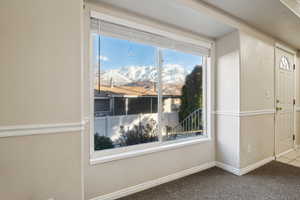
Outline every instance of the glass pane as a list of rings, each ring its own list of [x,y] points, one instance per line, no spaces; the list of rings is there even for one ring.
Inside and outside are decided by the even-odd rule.
[[[167,49],[162,51],[164,63],[162,71],[163,93],[163,120],[162,122],[163,126],[162,135],[164,140],[175,140],[195,136],[199,136],[203,135],[203,120],[202,116],[203,102],[203,77],[202,56],[197,56]]]
[[[146,45],[124,40],[93,34],[93,44],[94,48],[93,59],[95,72],[94,103],[95,115],[94,128],[95,132],[94,141],[95,150],[99,150],[115,148],[147,143],[158,141],[157,120],[157,104],[158,100],[157,93],[157,67],[155,66],[156,48],[152,46]]]
[[[287,57],[286,56],[282,56],[281,58],[280,67],[281,69],[290,70],[291,70],[291,66]]]

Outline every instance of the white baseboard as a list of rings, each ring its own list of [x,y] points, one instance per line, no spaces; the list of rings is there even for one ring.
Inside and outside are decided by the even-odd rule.
[[[166,176],[155,180],[150,181],[134,186],[123,189],[112,193],[100,196],[90,199],[91,200],[113,200],[130,195],[157,186],[186,176],[197,173],[204,170],[214,167],[216,165],[215,162],[211,162],[185,170]]]
[[[230,165],[220,162],[216,161],[216,166],[226,171],[239,176],[240,169],[234,167]]]
[[[224,170],[234,174],[238,176],[241,176],[246,174],[270,162],[276,158],[274,157],[270,157],[268,158],[267,158],[258,162],[241,169],[237,168],[234,167],[220,162],[216,162],[216,166]]]
[[[292,149],[288,150],[277,155],[274,157],[278,158],[285,155],[286,154],[287,154],[294,150],[295,149]]]
[[[249,173],[249,172],[254,170],[276,159],[275,158],[275,157],[272,156],[272,157],[267,158],[258,162],[248,166],[244,168],[240,169],[239,174],[241,176],[246,174]]]
[[[263,160],[248,166],[248,167],[240,169],[234,167],[220,162],[212,162],[208,163],[188,169],[154,180],[126,188],[112,193],[92,198],[89,200],[113,200],[127,196],[148,189],[155,187],[159,185],[179,179],[189,175],[194,174],[213,167],[216,166],[224,170],[234,174],[238,176],[241,176],[246,174],[251,171],[256,169],[274,160],[274,157],[270,157]]]

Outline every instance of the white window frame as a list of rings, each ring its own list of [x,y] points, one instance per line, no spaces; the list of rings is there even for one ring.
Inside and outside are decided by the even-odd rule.
[[[206,132],[206,136],[198,136],[182,139],[170,141],[161,141],[130,146],[119,148],[98,151],[94,151],[94,79],[93,75],[94,71],[93,67],[90,63],[89,70],[90,94],[90,142],[90,164],[93,165],[133,157],[135,157],[156,152],[164,151],[207,142],[211,142],[214,135],[214,118],[212,112],[214,108],[214,72],[215,42],[212,40],[208,41],[206,38],[202,40],[197,40],[158,29],[123,19],[111,16],[97,12],[91,11],[90,16],[102,20],[108,21],[112,23],[117,24],[152,33],[161,35],[168,38],[196,45],[200,45],[210,50],[210,56],[199,55],[203,56],[204,82],[203,89],[204,87],[204,108],[205,118],[204,129]],[[92,58],[93,44],[91,36],[91,31],[89,28],[89,57],[91,64]],[[159,59],[157,63],[161,63]],[[160,114],[158,114],[160,120]]]

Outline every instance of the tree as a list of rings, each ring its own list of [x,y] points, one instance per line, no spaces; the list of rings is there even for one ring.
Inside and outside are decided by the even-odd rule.
[[[203,72],[202,66],[198,65],[196,65],[192,72],[186,77],[185,83],[182,89],[181,103],[179,111],[179,117],[180,121],[182,121],[190,114],[196,110],[200,108],[202,108],[203,98],[203,82],[202,84],[203,78]]]
[[[112,141],[109,137],[101,136],[97,133],[95,133],[94,138],[94,146],[95,150],[101,150],[114,148],[114,146]]]

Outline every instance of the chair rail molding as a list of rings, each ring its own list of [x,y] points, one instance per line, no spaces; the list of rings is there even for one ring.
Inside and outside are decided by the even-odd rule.
[[[220,111],[222,110],[218,111],[214,111],[214,114],[217,115],[233,116],[238,117],[252,116],[263,115],[272,115],[276,113],[275,109],[265,109],[263,110],[244,111]]]
[[[4,126],[0,126],[0,138],[5,137],[21,136],[32,135],[44,134],[61,133],[76,131],[83,131],[85,128],[86,121],[82,121],[82,122],[73,123],[69,123],[49,124],[40,124],[24,125]]]

